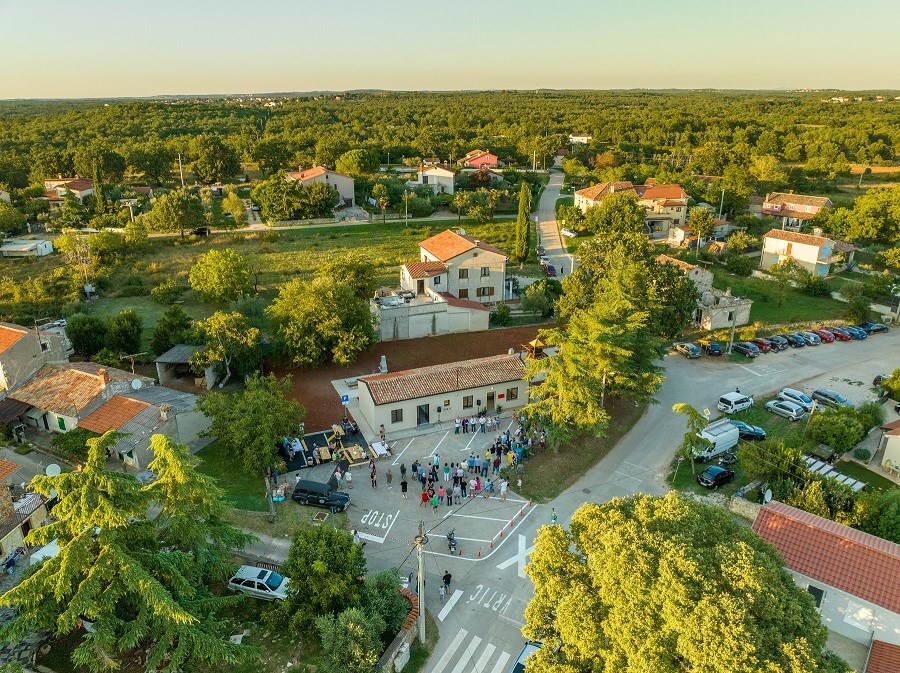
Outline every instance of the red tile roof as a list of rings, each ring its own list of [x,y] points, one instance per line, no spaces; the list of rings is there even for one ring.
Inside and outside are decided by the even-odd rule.
[[[365,385],[376,405],[380,405],[487,386],[523,380],[524,376],[524,365],[518,355],[506,355],[495,356],[369,376],[360,377],[359,382]]]
[[[303,182],[326,174],[338,175],[344,177],[349,177],[335,171],[318,166],[307,170],[286,173],[286,177],[299,182]]]
[[[444,298],[450,306],[480,310],[490,311],[490,308],[478,302],[471,300],[459,298],[448,292],[439,292],[440,296]]]
[[[648,186],[637,186],[635,188],[641,199],[654,200],[665,200],[686,201],[689,197],[687,193],[677,184],[655,184]]]
[[[418,279],[429,278],[433,276],[438,275],[447,271],[447,269],[442,262],[427,261],[429,262],[418,262],[408,263],[404,265],[411,279]]]
[[[477,248],[505,256],[504,252],[497,248],[469,236],[456,233],[448,229],[421,242],[419,246],[433,256],[444,262],[452,259],[463,253]]]
[[[828,243],[830,239],[823,237],[806,234],[798,233],[786,230],[777,229],[773,229],[764,235],[764,238],[768,238],[809,245],[820,247]]]
[[[896,645],[877,640],[873,640],[869,654],[865,673],[896,673],[900,672],[900,645]]]
[[[4,459],[0,459],[0,481],[4,481],[13,475],[22,466],[20,465]]]
[[[0,326],[0,354],[4,353],[29,332],[26,328],[20,327],[7,323],[2,323]]]
[[[101,434],[111,430],[118,430],[126,423],[151,405],[144,402],[117,395],[104,403],[98,408],[78,423],[78,427]]]
[[[783,205],[794,205],[817,206],[820,208],[826,208],[831,206],[832,202],[826,197],[774,192],[767,194],[764,203],[768,204]]]
[[[77,192],[89,190],[94,188],[93,180],[85,178],[77,178],[64,184],[69,191]]]
[[[634,185],[628,181],[617,181],[613,182],[600,183],[575,192],[575,194],[592,201],[601,201],[606,196],[611,193],[632,193],[638,195]]]
[[[753,525],[753,530],[778,550],[788,568],[894,612],[900,614],[900,545],[803,511],[778,502],[771,502],[762,508]]]

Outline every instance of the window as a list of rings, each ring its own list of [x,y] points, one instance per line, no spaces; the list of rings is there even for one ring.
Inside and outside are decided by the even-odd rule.
[[[426,175],[422,175],[422,184],[428,184],[428,176]]]
[[[395,409],[391,411],[391,423],[399,423],[403,421],[403,409]]]
[[[445,400],[443,404],[444,408],[446,409],[450,407],[450,400],[448,399],[449,400]]]
[[[824,596],[824,590],[814,586],[808,585],[806,590],[813,596],[815,601],[815,605],[817,609],[821,607],[821,603]]]
[[[481,277],[489,277],[490,275],[490,268],[488,267],[481,267],[481,274],[480,272]]]
[[[441,277],[442,276],[438,275],[434,277],[434,285],[437,286],[441,284]]]
[[[62,417],[57,417],[58,426],[60,430],[64,431],[66,430],[66,426],[65,419]]]
[[[732,311],[728,313],[728,320],[729,322],[733,322],[735,319],[735,315],[733,311]]]
[[[459,280],[467,280],[468,278],[468,269],[466,268],[460,268],[458,271],[459,276]]]
[[[478,287],[475,294],[479,297],[489,297],[494,295],[494,287]]]
[[[458,298],[463,299],[468,299],[469,295],[469,290],[465,288],[460,288],[458,291]]]
[[[514,388],[507,389],[506,394],[506,398],[509,402],[509,400],[516,400],[518,397],[518,387]]]
[[[473,404],[474,400],[472,395],[468,395],[463,397],[463,408],[466,409],[473,408]]]

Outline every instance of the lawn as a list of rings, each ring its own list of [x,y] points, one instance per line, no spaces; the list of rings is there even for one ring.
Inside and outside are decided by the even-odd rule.
[[[216,441],[204,448],[197,454],[201,461],[198,469],[203,473],[216,479],[220,488],[224,489],[226,498],[232,506],[238,509],[253,512],[268,512],[262,480],[247,477],[246,471],[238,458],[227,453],[223,445]]]
[[[744,475],[743,470],[739,462],[729,468],[735,470],[735,479],[716,490],[708,489],[697,482],[696,476],[702,473],[707,467],[718,464],[716,459],[703,463],[698,462],[695,466],[696,474],[692,470],[690,462],[684,461],[679,464],[677,458],[671,463],[668,481],[674,490],[681,491],[690,491],[704,496],[714,492],[726,496],[733,496],[737,490],[748,483],[748,478]]]
[[[613,399],[606,404],[611,418],[610,426],[603,437],[583,436],[579,437],[570,444],[560,447],[558,453],[554,453],[549,447],[546,451],[537,453],[525,461],[525,471],[522,488],[516,490],[518,494],[538,502],[548,502],[568,488],[598,462],[625,436],[644,413],[646,406],[636,404],[629,400]],[[515,475],[508,474],[509,478],[515,483]]]
[[[849,476],[868,485],[869,490],[875,490],[884,491],[898,488],[897,484],[881,475],[865,467],[854,461],[846,460],[837,462],[833,467],[836,471]]]
[[[574,196],[561,196],[556,201],[555,208],[555,212],[559,213],[559,208],[563,206],[574,206]]]
[[[799,446],[803,444],[804,431],[806,426],[806,420],[792,422],[765,409],[764,404],[775,397],[754,399],[754,404],[748,409],[731,415],[731,419],[743,421],[748,424],[762,427],[766,432],[769,439],[774,439],[783,441],[790,445]]]

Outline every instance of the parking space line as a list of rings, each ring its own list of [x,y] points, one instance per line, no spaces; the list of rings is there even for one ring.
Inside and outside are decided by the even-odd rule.
[[[403,454],[415,440],[415,437],[410,440],[410,442],[404,448],[395,458],[392,464],[393,465],[397,465],[398,461],[399,463],[400,458]]]
[[[764,375],[762,374],[757,372],[743,365],[739,364],[737,364],[737,366],[747,371],[756,376],[761,377]]]
[[[441,444],[447,437],[450,433],[449,429],[438,443],[435,445],[434,449],[429,455],[429,457],[433,457],[437,452],[438,448]]]
[[[443,518],[447,518],[450,516],[455,516],[461,518],[468,518],[485,520],[492,521],[496,521],[506,523],[509,521],[509,518],[501,518],[489,517],[474,515],[466,515],[454,514],[452,510]]]
[[[439,621],[443,621],[452,609],[464,592],[461,590],[455,590],[439,613],[437,617]]]
[[[463,537],[456,537],[457,540],[469,541],[474,542],[478,542],[487,543],[491,540],[483,539],[469,538]]]

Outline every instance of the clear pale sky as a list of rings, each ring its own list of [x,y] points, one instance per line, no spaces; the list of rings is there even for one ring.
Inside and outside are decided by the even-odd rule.
[[[238,0],[80,0],[0,0],[0,98],[72,98],[363,89],[422,90],[489,89],[727,88],[736,89],[810,88],[900,89],[900,0],[719,0],[540,0]]]

